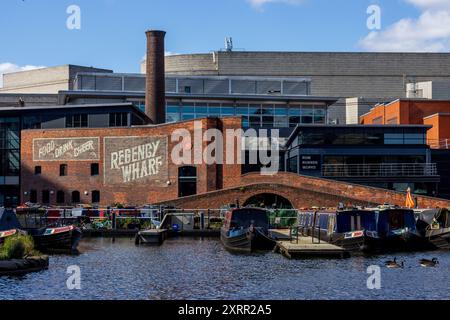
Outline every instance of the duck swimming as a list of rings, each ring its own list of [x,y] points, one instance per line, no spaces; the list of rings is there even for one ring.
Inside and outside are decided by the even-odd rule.
[[[386,267],[394,269],[395,268],[404,268],[404,262],[401,262],[401,264],[397,263],[397,259],[395,257],[393,261],[386,261],[385,263]]]
[[[420,265],[423,267],[436,267],[439,263],[438,259],[436,258],[431,259],[433,260],[424,259],[420,260]]]

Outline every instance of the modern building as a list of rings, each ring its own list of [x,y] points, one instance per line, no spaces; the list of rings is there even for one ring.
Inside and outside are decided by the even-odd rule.
[[[391,127],[386,134],[382,128],[369,128],[365,126],[356,126],[352,128],[308,125],[297,127],[281,155],[289,172],[281,172],[263,176],[259,170],[247,170],[247,162],[243,165],[238,162],[199,162],[179,163],[173,154],[194,159],[196,154],[202,154],[210,144],[194,141],[199,127],[201,136],[209,129],[214,129],[223,134],[223,150],[228,157],[230,149],[237,153],[248,148],[239,135],[228,135],[224,133],[242,129],[242,119],[237,117],[189,119],[176,123],[104,129],[46,129],[24,130],[22,134],[21,173],[21,192],[23,200],[54,205],[75,205],[79,203],[90,203],[106,206],[116,203],[131,205],[156,204],[171,204],[191,209],[219,207],[238,200],[244,205],[249,204],[256,199],[266,201],[274,196],[284,204],[288,203],[297,208],[316,205],[325,206],[334,206],[339,202],[367,204],[389,202],[399,204],[404,203],[404,194],[375,187],[385,187],[403,191],[409,186],[413,187],[421,205],[446,205],[450,202],[424,197],[429,193],[433,194],[439,178],[435,166],[429,162],[429,149],[425,143],[426,126]],[[173,133],[177,130],[187,131],[189,139],[173,139]],[[362,186],[361,182],[372,186]],[[356,181],[359,185],[348,183]]]
[[[432,127],[421,125],[410,126],[402,125],[379,125],[363,126],[359,125],[331,126],[299,125],[288,140],[285,156],[286,171],[300,174],[349,182],[404,192],[409,188],[415,193],[436,196],[440,179],[435,163],[431,163],[431,149],[426,143],[426,132]]]
[[[428,133],[428,143],[432,146],[438,148],[443,146],[447,146],[450,141],[449,117],[450,111],[450,100],[437,100],[415,99],[400,99],[384,104],[379,104],[375,106],[367,113],[360,117],[360,124],[422,124],[431,125],[432,129]]]
[[[419,82],[407,83],[407,93],[406,98],[417,99],[425,99],[446,100],[450,100],[450,81],[439,81],[435,80],[433,81]]]
[[[352,52],[254,52],[232,51],[218,51],[207,54],[186,54],[167,56],[165,62],[167,75],[224,76],[254,76],[277,77],[305,77],[311,79],[311,89],[310,94],[314,96],[328,96],[342,98],[330,108],[330,123],[346,124],[345,98],[362,97],[369,99],[377,99],[379,103],[407,97],[407,84],[426,81],[441,82],[448,82],[450,78],[450,53],[374,53]],[[145,59],[140,66],[144,72]]]
[[[12,119],[14,111],[20,115],[16,132],[22,130],[17,136],[15,146],[20,146],[20,189],[13,200],[38,202],[52,204],[96,203],[106,205],[117,202],[140,205],[147,203],[175,202],[195,198],[198,206],[208,204],[201,199],[229,200],[235,196],[240,199],[242,191],[251,189],[254,195],[278,192],[280,196],[287,196],[295,206],[316,204],[335,205],[340,200],[369,204],[368,197],[375,194],[388,199],[376,202],[403,203],[403,195],[387,189],[402,190],[409,184],[420,194],[438,195],[439,174],[429,156],[429,149],[421,139],[429,127],[422,125],[394,128],[386,133],[380,128],[371,132],[361,125],[353,128],[326,126],[331,120],[332,109],[338,98],[314,95],[314,81],[309,77],[277,74],[229,75],[212,74],[200,75],[165,75],[164,63],[164,31],[151,31],[147,34],[147,47],[146,76],[105,72],[79,71],[73,78],[73,86],[58,92],[58,105],[43,108],[33,107],[19,100],[19,106],[0,109],[5,115],[5,119]],[[169,139],[176,128],[192,132],[196,122],[201,122],[203,127],[223,132],[227,129],[268,129],[270,138],[281,134],[275,144],[280,148],[281,171],[288,165],[291,172],[280,172],[274,176],[260,176],[262,162],[238,164],[174,164],[169,157],[177,144]],[[388,189],[350,184],[369,181],[353,174],[340,176],[341,172],[352,172],[350,165],[366,173],[369,165],[377,166],[380,170],[390,166],[390,172],[379,175],[376,186]],[[299,130],[313,130],[311,137],[327,133],[326,142],[292,146],[297,140],[288,138],[298,135]],[[297,151],[297,169],[316,166],[319,170],[293,171],[293,155]],[[247,155],[253,145],[245,145],[234,150]],[[191,142],[181,148],[195,153]],[[265,139],[263,135],[256,138],[257,146]],[[342,169],[330,170],[331,165],[342,166]],[[432,203],[429,198],[421,197],[423,203]],[[444,59],[446,55],[435,55],[435,59]],[[273,61],[267,64],[269,70],[274,66]],[[285,150],[289,151],[289,159],[285,159]],[[327,140],[335,134],[334,143]]]
[[[3,87],[0,87],[0,94],[4,93],[27,94],[56,94],[61,90],[69,90],[73,89],[74,78],[78,72],[93,72],[112,73],[112,70],[72,65],[62,65],[64,66],[59,66],[32,70],[3,74]]]

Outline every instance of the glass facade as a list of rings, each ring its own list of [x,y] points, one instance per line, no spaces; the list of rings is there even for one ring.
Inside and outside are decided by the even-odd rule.
[[[166,121],[170,123],[184,120],[188,120],[207,117],[209,116],[214,117],[241,116],[243,119],[243,127],[250,127],[283,128],[291,127],[295,127],[299,124],[325,124],[327,120],[327,113],[325,105],[289,104],[291,105],[259,102],[253,102],[249,103],[245,102],[232,103],[228,102],[186,102],[172,101],[168,100],[166,108]]]
[[[6,204],[16,205],[19,202],[17,190],[17,186],[19,182],[20,168],[20,119],[17,117],[5,117],[0,119],[0,206]]]
[[[5,177],[15,176],[19,176],[20,160],[20,140],[19,136],[20,128],[20,122],[19,118],[0,118],[0,159],[1,163],[0,168],[0,184],[4,183]]]
[[[407,128],[376,128],[364,127],[344,128],[340,127],[334,128],[316,128],[313,127],[309,128],[302,128],[299,133],[298,138],[294,141],[295,145],[426,145],[426,133]]]

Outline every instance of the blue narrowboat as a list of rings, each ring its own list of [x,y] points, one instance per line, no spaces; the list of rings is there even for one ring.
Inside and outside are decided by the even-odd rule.
[[[351,210],[333,211],[304,211],[299,213],[299,224],[300,230],[303,234],[317,238],[354,252],[363,251],[367,250],[368,237],[367,232],[376,230],[376,223],[375,216],[372,212],[368,212],[364,210],[352,209]]]
[[[361,251],[366,252],[398,250],[409,250],[417,239],[415,217],[413,210],[406,209],[390,206],[382,206],[372,209],[356,209],[333,211],[307,211],[299,213],[299,226],[301,231],[308,235],[328,242],[344,248],[350,251]]]

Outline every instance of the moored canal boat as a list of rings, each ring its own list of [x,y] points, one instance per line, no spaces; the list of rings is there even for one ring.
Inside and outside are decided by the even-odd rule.
[[[376,229],[376,222],[374,214],[365,210],[356,209],[329,211],[299,211],[299,228],[303,234],[325,241],[352,252],[365,251],[367,248],[368,235],[366,233]]]
[[[267,210],[255,208],[240,208],[227,212],[224,224],[221,230],[221,242],[227,250],[234,252],[248,253],[260,250],[272,250],[275,246],[277,242],[268,236],[269,224],[269,218]]]
[[[400,251],[413,249],[417,239],[415,220],[413,210],[386,205],[375,208],[342,210],[334,211],[304,211],[299,213],[299,227],[302,232],[309,236],[320,239],[354,252]]]
[[[8,237],[16,235],[19,231],[16,229],[11,229],[13,230],[0,231],[0,247]]]
[[[416,249],[416,245],[418,237],[416,231],[416,223],[414,211],[411,209],[388,205],[384,205],[376,208],[366,209],[373,212],[376,216],[376,230],[371,232],[367,232],[368,238],[368,251],[410,251]]]
[[[419,241],[418,245],[424,249],[450,249],[450,223],[449,210],[445,208],[440,208],[436,209],[420,210],[416,211],[416,231],[419,236]]]
[[[26,230],[33,238],[35,245],[37,249],[43,252],[72,253],[78,253],[78,245],[81,239],[82,231],[78,228],[72,225],[67,226],[57,227],[52,228],[50,227],[46,228],[34,229],[30,229]]]

